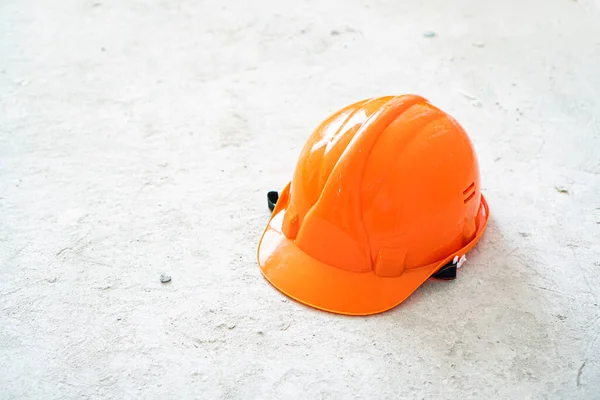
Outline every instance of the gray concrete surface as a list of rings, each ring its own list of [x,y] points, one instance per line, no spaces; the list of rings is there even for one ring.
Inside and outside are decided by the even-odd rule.
[[[140,398],[147,399],[391,399],[395,398],[496,399],[600,399],[600,2],[596,0],[458,1],[280,1],[270,0],[219,2],[172,0],[4,0],[0,2],[0,399]],[[489,228],[455,282],[428,282],[396,310],[373,317],[343,317],[312,310],[286,298],[263,280],[255,261],[256,244],[268,219],[265,191],[282,187],[291,176],[301,146],[320,120],[340,107],[366,97],[403,93],[418,93],[456,117],[472,136],[480,158],[483,188],[492,212]],[[159,282],[162,272],[173,277],[169,284]]]

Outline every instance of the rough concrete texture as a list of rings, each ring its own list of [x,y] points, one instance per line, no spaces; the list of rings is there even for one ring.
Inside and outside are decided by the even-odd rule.
[[[2,0],[0,8],[0,399],[124,398],[165,399],[348,399],[436,398],[457,399],[600,399],[600,1],[586,0],[479,1],[475,0],[282,2],[274,0],[220,2],[171,0]],[[454,282],[429,281],[407,301],[388,313],[371,317],[344,317],[313,310],[286,298],[264,280],[255,261],[256,244],[269,217],[265,192],[281,188],[291,176],[301,146],[321,120],[342,106],[366,97],[416,92],[453,115],[471,134],[480,158],[483,189],[493,212],[487,232]],[[160,283],[162,273],[173,277],[170,283]]]

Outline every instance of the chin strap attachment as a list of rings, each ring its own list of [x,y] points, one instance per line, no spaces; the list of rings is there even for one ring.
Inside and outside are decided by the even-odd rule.
[[[454,257],[453,261],[445,265],[436,272],[432,277],[437,279],[446,280],[454,280],[457,275],[457,269],[461,267],[466,260],[465,254],[460,257],[460,259],[458,255]]]
[[[453,280],[456,278],[457,274],[457,265],[452,262],[444,266],[433,275],[432,276],[433,278],[443,280]]]
[[[269,191],[267,195],[268,207],[271,212],[273,211],[279,198],[279,193],[276,191]]]

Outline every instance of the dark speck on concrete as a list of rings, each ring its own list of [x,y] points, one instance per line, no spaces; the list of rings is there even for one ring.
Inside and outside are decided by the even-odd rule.
[[[568,189],[567,189],[563,187],[555,186],[556,191],[560,193],[567,194],[569,193]]]

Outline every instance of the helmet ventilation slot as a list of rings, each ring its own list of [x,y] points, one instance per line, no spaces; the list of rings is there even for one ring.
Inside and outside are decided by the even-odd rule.
[[[471,200],[475,195],[475,183],[473,182],[463,191],[463,195],[467,196],[464,200],[464,204],[465,204]]]

